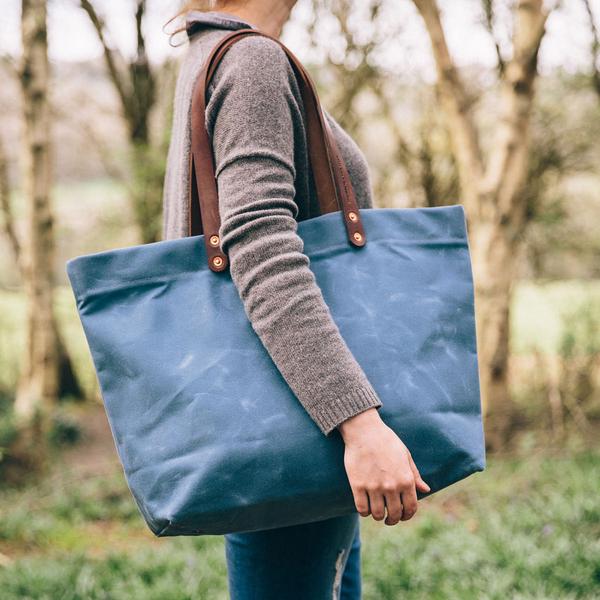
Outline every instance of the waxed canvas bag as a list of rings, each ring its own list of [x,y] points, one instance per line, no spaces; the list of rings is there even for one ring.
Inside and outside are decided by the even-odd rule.
[[[347,514],[356,511],[343,462],[344,444],[337,430],[325,437],[283,379],[248,320],[219,244],[219,211],[212,152],[204,121],[206,85],[230,45],[247,35],[266,35],[256,30],[243,29],[224,36],[213,49],[199,76],[192,107],[192,181],[191,228],[187,237],[90,254],[68,260],[66,268],[94,364],[112,433],[130,490],[150,529],[158,536],[217,534],[274,528]],[[319,213],[297,223],[309,262],[339,330],[383,402],[380,415],[406,444],[432,494],[486,467],[477,361],[472,272],[464,209],[459,205],[425,208],[358,209],[344,164],[309,77],[297,59],[282,44],[295,71],[303,95],[312,170],[319,200]]]

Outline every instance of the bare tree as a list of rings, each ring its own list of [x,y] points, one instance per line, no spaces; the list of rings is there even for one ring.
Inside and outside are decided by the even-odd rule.
[[[314,40],[314,32],[320,13],[328,13],[336,18],[339,28],[339,36],[344,45],[344,56],[346,60],[335,61],[328,55],[329,66],[335,69],[338,86],[334,87],[337,92],[330,100],[332,113],[337,114],[339,123],[346,129],[352,132],[356,131],[360,117],[358,113],[352,110],[356,98],[363,90],[379,80],[382,75],[375,63],[370,60],[373,53],[377,48],[377,36],[368,36],[358,37],[350,23],[355,9],[354,3],[343,0],[326,1],[322,0],[313,0],[313,20],[311,24],[311,32]],[[368,0],[367,5],[369,22],[377,22],[384,0]]]
[[[59,332],[53,308],[55,240],[50,191],[52,183],[50,129],[50,111],[48,94],[49,68],[47,49],[47,0],[22,0],[22,14],[21,21],[23,52],[19,73],[21,87],[23,119],[22,168],[22,184],[26,210],[26,234],[23,241],[19,241],[14,227],[9,198],[5,164],[0,170],[0,195],[5,228],[18,262],[25,292],[27,309],[25,350],[22,359],[15,401],[15,414],[25,424],[39,413],[43,424],[48,413],[63,393],[79,397],[83,396],[70,359]]]
[[[22,0],[22,13],[21,22],[23,53],[20,72],[23,112],[23,160],[22,171],[24,198],[26,205],[27,233],[22,255],[22,273],[27,302],[27,332],[25,348],[15,402],[15,411],[18,417],[29,421],[37,411],[46,412],[56,401],[58,394],[58,347],[53,309],[53,292],[52,269],[55,247],[53,227],[54,223],[49,195],[51,180],[51,162],[48,90],[49,72],[46,23],[47,13],[46,0]]]
[[[318,38],[316,31],[322,19],[335,17],[338,31],[333,45],[329,42],[318,50],[325,53],[327,61],[324,75],[329,80],[322,90],[323,97],[338,121],[353,137],[360,141],[362,137],[368,142],[370,129],[364,127],[365,122],[371,124],[374,119],[385,121],[386,131],[391,143],[391,151],[388,160],[379,164],[374,171],[373,188],[379,205],[394,205],[398,184],[398,165],[402,165],[411,205],[434,204],[439,200],[439,196],[433,197],[434,190],[446,188],[448,182],[441,179],[441,174],[432,169],[433,157],[430,152],[430,138],[434,129],[434,120],[429,115],[421,121],[418,131],[411,135],[402,127],[396,111],[398,92],[397,82],[381,65],[377,56],[382,44],[391,38],[400,36],[401,30],[395,36],[391,34],[384,10],[388,0],[312,0],[313,9],[309,32],[314,44]],[[369,119],[364,119],[364,112],[360,107],[360,99],[367,94],[377,107]],[[362,20],[367,19],[370,25],[367,33]],[[343,48],[343,54],[336,52],[336,48]],[[330,78],[336,82],[332,86]]]
[[[135,217],[144,243],[158,241],[161,232],[162,182],[164,171],[160,165],[151,143],[150,126],[151,113],[157,99],[156,75],[151,67],[146,48],[146,44],[143,32],[143,24],[146,8],[146,0],[136,0],[135,16],[136,48],[135,56],[128,62],[120,51],[110,46],[105,22],[95,8],[91,0],[80,0],[81,7],[88,16],[102,45],[106,68],[110,79],[117,93],[127,128],[131,154],[132,185],[129,186]]]
[[[523,193],[527,175],[530,146],[530,119],[534,97],[534,84],[537,73],[537,58],[548,14],[541,0],[517,0],[514,11],[514,29],[511,59],[503,61],[496,43],[499,60],[500,86],[500,114],[496,124],[495,142],[486,161],[480,143],[480,133],[474,120],[472,104],[448,48],[436,0],[413,0],[425,23],[437,67],[437,86],[440,102],[446,121],[456,162],[463,203],[467,212],[474,263],[481,385],[486,417],[486,436],[489,449],[498,449],[505,444],[513,413],[509,388],[508,367],[509,345],[509,315],[512,284],[522,247],[523,235],[529,222],[528,196]],[[487,3],[488,19],[492,23],[491,3]]]

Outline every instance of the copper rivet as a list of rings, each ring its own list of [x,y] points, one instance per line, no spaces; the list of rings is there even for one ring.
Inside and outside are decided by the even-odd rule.
[[[217,235],[212,235],[209,240],[209,243],[213,246],[218,246],[219,242],[219,236]]]
[[[351,211],[351,212],[348,213],[348,216],[351,221],[356,222],[358,219],[358,217],[356,213]]]
[[[358,242],[361,242],[363,238],[363,237],[360,232],[355,232],[353,235],[354,239]]]
[[[214,266],[218,268],[222,266],[223,264],[223,259],[219,256],[215,256],[212,261]]]

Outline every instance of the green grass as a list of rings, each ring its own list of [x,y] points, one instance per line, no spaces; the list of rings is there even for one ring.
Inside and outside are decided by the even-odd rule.
[[[518,598],[536,599],[597,598],[600,587],[600,507],[597,496],[597,486],[600,479],[600,454],[587,453],[570,458],[549,457],[491,463],[489,469],[459,487],[463,491],[453,498],[454,491],[446,496],[449,510],[422,511],[414,525],[393,533],[371,530],[364,558],[365,593],[368,598],[436,599],[465,598],[489,599]]]
[[[366,518],[361,521],[363,544],[362,564],[364,600],[468,599],[597,599],[600,586],[600,504],[597,497],[600,478],[600,451],[569,455],[535,455],[520,459],[489,459],[487,469],[421,502],[418,514],[410,521],[390,528]],[[131,498],[118,468],[108,474],[78,481],[60,474],[22,489],[0,493],[0,552],[13,561],[0,568],[0,587],[2,600],[45,599],[77,600],[104,599],[116,600],[145,599],[176,600],[226,598],[226,572],[222,536],[155,539],[145,527]]]
[[[511,324],[513,335],[511,341],[511,350],[513,354],[528,354],[534,347],[545,353],[556,353],[565,329],[565,320],[576,311],[586,307],[594,312],[596,318],[600,318],[600,281],[569,280],[569,281],[535,282],[522,281],[515,285],[511,317]]]

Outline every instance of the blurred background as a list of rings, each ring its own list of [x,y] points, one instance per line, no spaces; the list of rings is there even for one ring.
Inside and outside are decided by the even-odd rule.
[[[600,598],[600,0],[330,0],[299,0],[282,38],[314,75],[324,105],[356,140],[368,158],[377,207],[415,207],[462,203],[466,210],[475,282],[480,371],[488,457],[487,469],[423,501],[415,518],[393,527],[362,519],[364,595],[365,599],[454,598]],[[0,510],[0,589],[2,598],[121,599],[227,598],[222,536],[155,540],[144,524],[126,487],[106,419],[94,371],[65,272],[65,260],[82,254],[161,240],[162,187],[178,63],[185,51],[185,35],[168,36],[179,23],[164,24],[181,8],[178,0],[3,0],[0,21]]]

